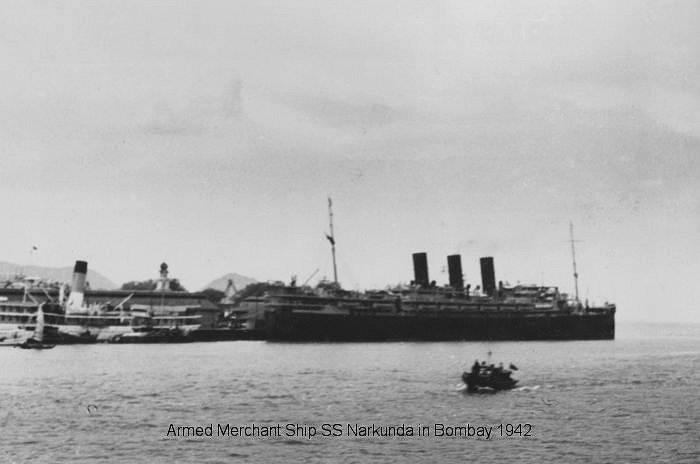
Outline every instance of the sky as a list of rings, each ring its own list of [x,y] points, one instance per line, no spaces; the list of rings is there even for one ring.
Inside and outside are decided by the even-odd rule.
[[[327,197],[333,198],[339,279],[345,288],[376,288],[413,279],[411,253],[428,252],[431,279],[446,283],[446,255],[461,254],[466,281],[479,284],[478,257],[494,256],[497,281],[552,284],[573,293],[569,221],[574,223],[580,294],[594,302],[615,301],[619,320],[700,322],[697,284],[700,261],[700,3],[687,1],[530,2],[474,1],[102,1],[33,1],[4,1],[0,24],[0,195],[4,199],[0,261],[64,267],[79,259],[117,283],[155,277],[163,260],[188,289],[197,290],[224,273],[234,272],[261,280],[333,278],[328,233]]]

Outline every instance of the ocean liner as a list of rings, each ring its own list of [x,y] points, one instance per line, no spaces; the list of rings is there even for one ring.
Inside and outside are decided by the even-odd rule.
[[[264,322],[267,340],[308,341],[423,341],[468,340],[548,340],[615,339],[615,305],[610,303],[593,307],[579,300],[572,227],[572,248],[576,294],[573,299],[555,287],[532,285],[508,286],[496,281],[493,257],[480,258],[481,286],[474,288],[464,283],[460,255],[447,256],[449,285],[438,286],[429,279],[426,253],[413,253],[414,279],[411,284],[380,291],[350,292],[339,288],[334,258],[334,282],[322,282],[315,288],[292,285],[270,285],[263,294],[246,299],[241,306]],[[333,232],[331,203],[329,198],[330,233],[328,237],[335,259],[335,239]]]

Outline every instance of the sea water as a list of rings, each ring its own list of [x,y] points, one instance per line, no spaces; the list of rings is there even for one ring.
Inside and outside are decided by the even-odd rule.
[[[36,463],[151,462],[403,462],[579,462],[700,462],[700,326],[619,324],[616,341],[391,343],[273,343],[248,341],[188,344],[59,346],[49,351],[0,348],[0,462]],[[492,363],[516,364],[519,389],[492,394],[466,394],[459,378],[476,360],[487,360],[490,351]]]

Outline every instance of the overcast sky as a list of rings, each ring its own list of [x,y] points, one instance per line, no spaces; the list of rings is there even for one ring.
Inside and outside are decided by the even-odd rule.
[[[116,282],[155,277],[162,261],[193,291],[229,271],[264,280],[298,278],[333,276],[327,232],[327,195],[333,196],[341,283],[348,288],[380,287],[412,279],[411,252],[428,251],[431,278],[446,283],[445,255],[461,253],[466,280],[478,284],[478,257],[494,255],[498,281],[556,284],[566,291],[573,290],[568,224],[575,223],[581,294],[597,302],[615,300],[621,320],[700,321],[698,286],[700,272],[700,2],[630,2],[300,1],[50,1],[5,1],[0,19],[0,194],[3,200],[0,260],[62,267],[81,259]]]

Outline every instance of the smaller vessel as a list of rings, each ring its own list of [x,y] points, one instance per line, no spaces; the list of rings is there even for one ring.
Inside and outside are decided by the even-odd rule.
[[[136,327],[131,332],[123,333],[115,336],[108,341],[110,343],[181,343],[194,341],[189,334],[177,327],[171,328]]]
[[[51,344],[47,344],[43,342],[43,336],[45,321],[44,323],[43,303],[38,306],[36,317],[36,322],[33,336],[27,339],[22,344],[16,345],[23,349],[49,349],[54,348],[55,345]]]
[[[514,388],[518,382],[511,377],[511,370],[503,368],[502,364],[496,366],[482,362],[475,361],[470,372],[463,372],[462,379],[467,387],[467,392],[472,393],[483,391],[492,391],[509,390]],[[512,363],[510,367],[513,371],[518,369]]]

